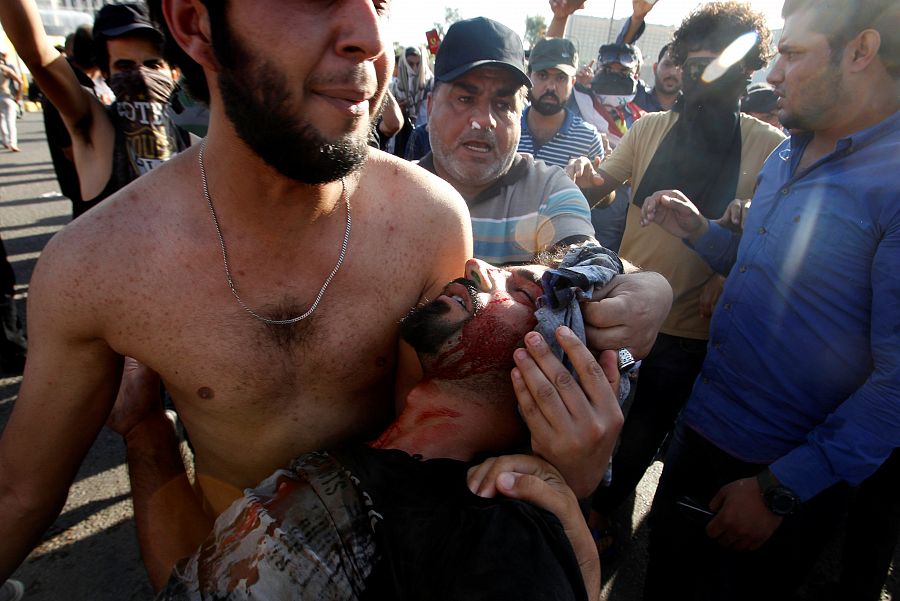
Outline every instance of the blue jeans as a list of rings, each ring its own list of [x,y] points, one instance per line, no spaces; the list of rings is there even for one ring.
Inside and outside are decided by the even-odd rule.
[[[645,583],[644,601],[760,601],[788,601],[805,579],[847,507],[849,489],[844,485],[835,485],[801,505],[796,513],[786,517],[771,538],[759,550],[739,552],[724,549],[706,535],[705,526],[681,511],[674,501],[682,496],[689,496],[705,506],[723,485],[742,478],[753,477],[767,466],[743,462],[729,455],[680,422],[665,458],[665,467],[653,502],[648,567]]]

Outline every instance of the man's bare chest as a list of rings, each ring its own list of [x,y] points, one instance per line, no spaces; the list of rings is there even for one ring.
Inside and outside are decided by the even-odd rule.
[[[145,294],[129,294],[118,321],[123,325],[111,334],[109,342],[116,351],[136,357],[159,372],[178,403],[199,404],[211,409],[243,412],[247,406],[282,412],[303,411],[308,404],[327,399],[346,397],[366,388],[380,388],[393,377],[399,320],[409,307],[392,309],[377,301],[377,295],[362,299],[347,293],[346,282],[335,282],[316,309],[307,319],[291,325],[272,325],[256,319],[239,306],[224,283],[216,278],[171,278],[175,286],[144,283]],[[304,303],[288,291],[259,306],[264,314],[279,317],[303,311]]]

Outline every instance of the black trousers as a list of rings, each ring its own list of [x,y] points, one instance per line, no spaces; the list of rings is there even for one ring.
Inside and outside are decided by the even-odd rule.
[[[738,479],[754,476],[766,466],[743,462],[729,455],[679,422],[665,460],[665,466],[652,507],[648,569],[645,584],[644,601],[730,601],[789,600],[804,581],[847,507],[849,488],[843,485],[833,486],[802,505],[795,515],[787,516],[772,537],[756,552],[737,552],[724,549],[706,535],[705,526],[678,508],[675,502],[680,496],[688,496],[706,505],[723,485]]]
[[[842,568],[839,599],[859,601],[879,601],[900,532],[900,450],[895,449],[883,465],[859,487],[851,504],[842,554]]]
[[[2,239],[0,239],[0,293],[7,295],[14,295],[15,277],[13,269],[8,259],[6,250]]]
[[[701,369],[706,353],[707,341],[659,334],[653,348],[641,364],[634,398],[621,432],[619,446],[612,460],[612,480],[610,486],[598,488],[592,499],[592,507],[601,514],[608,515],[624,502],[634,490],[649,466],[666,436],[671,431],[682,408],[691,394],[694,382]]]

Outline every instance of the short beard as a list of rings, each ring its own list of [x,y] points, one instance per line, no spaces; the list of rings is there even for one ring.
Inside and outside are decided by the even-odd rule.
[[[220,64],[218,83],[226,114],[240,139],[246,144],[265,162],[286,177],[305,184],[316,185],[338,180],[359,169],[364,163],[368,154],[368,141],[366,136],[350,132],[333,141],[325,139],[314,126],[297,115],[297,109],[291,106],[290,86],[287,78],[270,63],[252,56],[233,35],[227,34],[228,51],[220,52],[221,44],[215,46],[216,56]]]
[[[564,105],[562,103],[552,104],[548,104],[540,101],[532,104],[532,108],[540,114],[546,116],[551,116],[560,113],[564,109]]]
[[[546,116],[551,116],[557,114],[563,110],[565,106],[565,101],[560,100],[557,96],[553,95],[543,94],[540,99],[535,100],[532,95],[532,91],[528,90],[529,98],[532,108],[540,114]],[[544,102],[544,98],[556,99],[554,104]]]
[[[445,322],[439,318],[450,312],[451,306],[444,301],[434,300],[413,308],[400,322],[400,338],[409,343],[418,354],[432,355],[438,352],[440,348],[450,337],[461,329],[468,320],[457,323],[451,323]],[[483,308],[477,294],[477,288],[473,281],[461,278],[453,281],[463,284],[467,289],[474,308],[473,316]]]
[[[448,145],[444,144],[440,136],[431,135],[430,140],[435,163],[446,172],[449,183],[455,187],[468,186],[474,187],[485,186],[491,184],[507,173],[511,167],[517,155],[516,149],[518,145],[518,140],[514,140],[515,144],[507,155],[499,157],[499,162],[495,164],[489,163],[483,163],[480,172],[472,173],[470,169],[455,160],[452,150]],[[489,138],[492,144],[497,145],[496,136]],[[486,137],[493,136],[493,133],[484,135]],[[436,126],[430,128],[433,133]]]
[[[830,118],[828,113],[847,96],[844,93],[844,84],[840,72],[834,68],[829,70],[813,82],[807,82],[805,93],[806,100],[799,112],[786,113],[783,109],[778,111],[778,119],[784,127],[791,130],[813,131],[819,128]]]

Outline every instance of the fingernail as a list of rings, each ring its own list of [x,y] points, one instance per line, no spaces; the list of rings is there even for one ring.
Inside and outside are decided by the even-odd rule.
[[[506,472],[502,472],[497,478],[497,486],[502,489],[510,490],[514,487],[516,478],[512,473]]]
[[[574,335],[571,329],[564,325],[562,325],[558,327],[557,331],[560,335],[568,337]]]
[[[521,361],[527,358],[528,354],[526,350],[519,348],[514,351],[514,360]]]
[[[526,335],[525,340],[526,344],[530,347],[539,347],[543,343],[543,339],[541,335],[535,332],[531,332]]]

